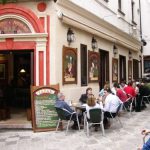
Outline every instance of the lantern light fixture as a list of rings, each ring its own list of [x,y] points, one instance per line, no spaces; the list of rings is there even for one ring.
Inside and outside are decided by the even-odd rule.
[[[71,28],[68,28],[67,35],[67,39],[69,46],[73,41],[74,43],[75,38],[74,33]]]
[[[133,52],[129,51],[129,59],[132,59],[132,53]]]
[[[113,47],[113,51],[114,55],[118,54],[118,49],[116,45],[114,43]]]
[[[97,40],[93,37],[95,36],[92,37],[91,46],[93,50],[97,49],[98,45],[97,44]]]

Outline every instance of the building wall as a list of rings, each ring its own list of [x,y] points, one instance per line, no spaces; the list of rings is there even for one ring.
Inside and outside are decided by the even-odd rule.
[[[142,37],[146,42],[147,43],[146,46],[143,46],[143,60],[142,58],[143,62],[143,71],[142,69],[143,73],[143,78],[144,76],[144,75],[148,74],[144,72],[144,57],[147,56],[149,57],[150,55],[149,48],[150,50],[150,30],[149,26],[150,22],[149,14],[150,10],[150,1],[148,0],[141,0],[141,17],[142,31],[142,35],[141,35]],[[148,59],[149,61],[150,63],[150,58]]]
[[[128,6],[130,1],[124,1],[123,9],[126,17],[121,16],[121,18],[116,17],[118,13],[117,8],[117,0],[111,1],[107,3],[101,0],[63,0],[59,0],[55,3],[52,1],[46,1],[46,11],[40,12],[37,8],[38,2],[28,2],[16,3],[17,7],[21,6],[27,8],[32,11],[36,14],[38,18],[43,17],[42,21],[44,25],[45,33],[48,33],[46,45],[44,61],[44,72],[43,76],[37,75],[42,73],[39,69],[37,73],[36,80],[36,85],[42,84],[45,85],[51,84],[55,84],[59,83],[61,91],[65,93],[66,99],[70,100],[74,100],[78,101],[81,94],[84,93],[87,87],[92,87],[94,95],[97,97],[99,90],[99,83],[88,83],[88,86],[81,87],[81,83],[80,78],[81,74],[80,65],[80,44],[86,44],[88,50],[92,50],[91,46],[91,42],[93,35],[96,39],[98,43],[98,49],[96,49],[97,53],[100,48],[109,52],[109,65],[110,69],[109,74],[109,79],[112,86],[112,57],[119,58],[119,55],[122,55],[126,57],[126,77],[128,77],[128,68],[127,63],[129,58],[128,55],[130,49],[132,52],[133,58],[138,59],[140,47],[139,37],[132,28],[131,19],[131,12]],[[70,26],[75,34],[75,42],[71,43],[70,47],[77,48],[77,84],[63,84],[62,79],[62,50],[63,46],[69,46],[67,40],[67,31]],[[114,57],[113,50],[113,46],[115,43],[118,48],[118,54]],[[36,36],[33,40],[40,45]],[[39,68],[40,63],[36,64],[37,69]],[[45,48],[41,45],[38,50]],[[138,24],[138,16],[134,19],[136,19]],[[136,4],[136,9],[138,6]]]

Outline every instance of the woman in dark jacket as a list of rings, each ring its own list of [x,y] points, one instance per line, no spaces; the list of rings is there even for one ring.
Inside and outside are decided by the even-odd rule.
[[[90,87],[86,89],[86,93],[81,95],[81,96],[79,100],[82,104],[88,103],[87,102],[88,97],[93,95],[92,92],[92,87],[91,89]]]

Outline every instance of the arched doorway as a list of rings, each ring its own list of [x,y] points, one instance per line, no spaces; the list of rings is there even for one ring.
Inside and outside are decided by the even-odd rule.
[[[23,119],[28,120],[32,119],[26,114],[30,114],[30,105],[31,107],[30,98],[30,85],[44,85],[46,80],[42,78],[44,77],[46,78],[45,74],[46,70],[45,71],[46,65],[46,49],[47,33],[44,33],[44,29],[39,19],[31,10],[14,5],[10,4],[0,5],[0,82],[0,113],[1,119],[0,117],[0,122],[3,122],[3,126],[8,120],[17,119],[13,122],[17,123],[16,122],[19,117],[19,122],[23,120]],[[25,127],[24,124],[20,127]],[[10,122],[7,123],[10,124]]]

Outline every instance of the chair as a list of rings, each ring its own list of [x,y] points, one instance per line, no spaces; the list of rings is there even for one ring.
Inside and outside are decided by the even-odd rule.
[[[112,118],[112,120],[116,119],[116,122],[117,120],[120,124],[122,128],[123,126],[120,119],[119,118],[119,112],[122,106],[122,104],[121,102],[117,108],[117,110],[114,116],[110,111],[109,114],[110,112],[110,117],[108,118]]]
[[[85,112],[84,117],[84,128],[88,129],[87,130],[87,136],[89,136],[89,129],[91,125],[94,125],[99,124],[102,130],[103,137],[105,134],[103,122],[103,117],[104,119],[103,115],[104,117],[103,112],[100,108],[95,108],[90,110],[89,109],[90,119],[87,118],[87,114]]]
[[[77,125],[78,123],[78,128],[80,131],[80,127],[77,113],[76,112],[72,112],[72,113],[65,109],[56,107],[55,106],[56,110],[56,111],[58,115],[59,119],[57,124],[56,131],[58,130],[60,123],[61,122],[64,120],[68,122],[67,123],[66,134],[67,134],[70,123],[72,120],[73,115],[76,115]],[[70,114],[69,118],[65,116],[65,114],[66,112]]]
[[[130,115],[132,112],[133,103],[135,102],[135,107],[136,105],[136,98],[134,97],[130,97],[123,103],[123,107],[127,112],[129,109]],[[126,102],[128,102],[129,106],[127,108],[125,105]]]
[[[150,103],[149,98],[150,96],[149,95],[147,96],[142,96],[141,105],[142,107],[142,104],[145,98],[146,101],[147,100],[148,105]]]

